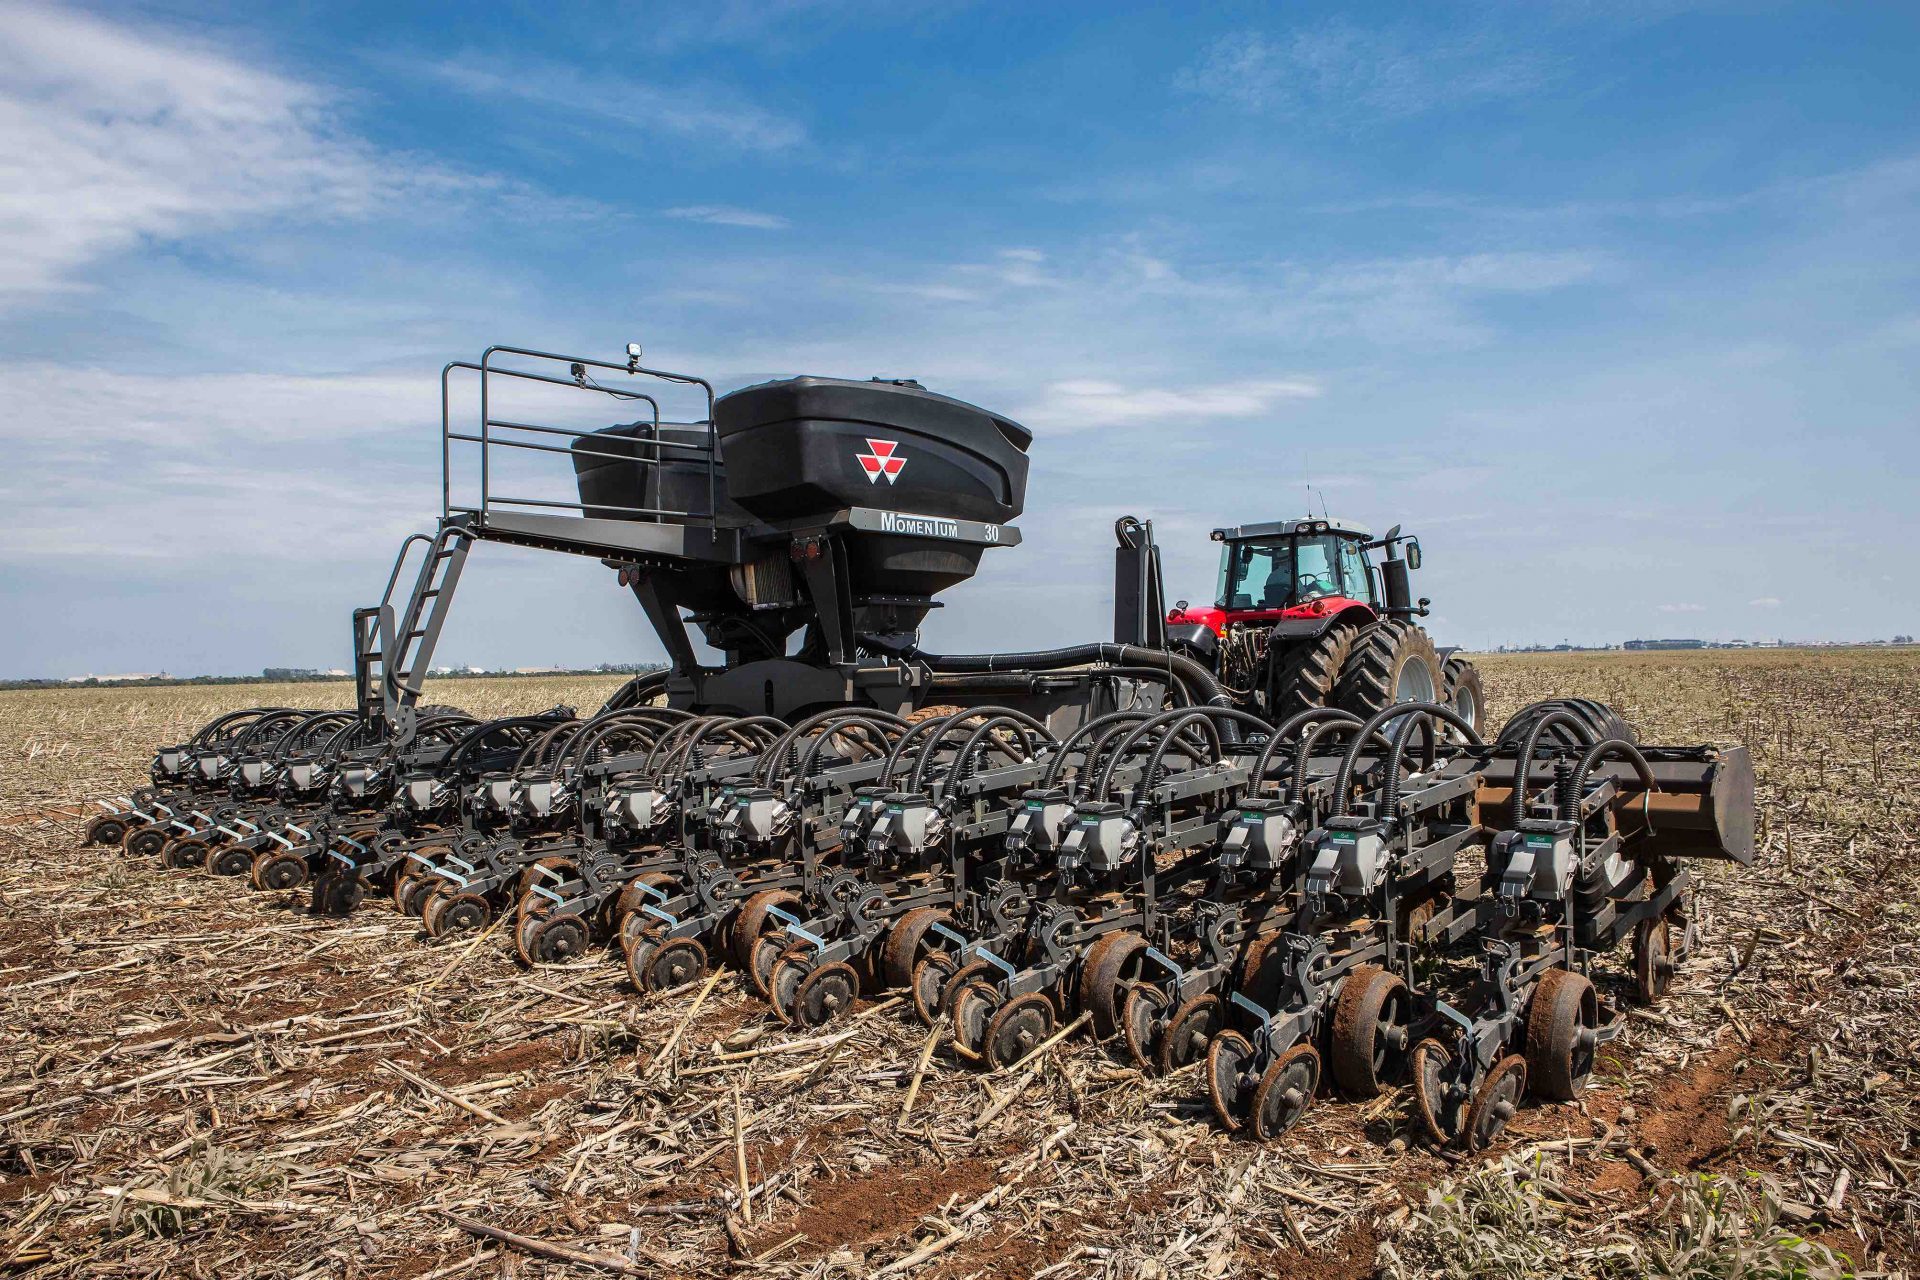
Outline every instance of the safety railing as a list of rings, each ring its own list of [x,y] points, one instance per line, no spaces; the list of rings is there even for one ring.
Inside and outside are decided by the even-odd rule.
[[[613,362],[501,345],[489,346],[478,362],[450,361],[442,370],[443,517],[464,514],[484,517],[495,508],[571,510],[586,515],[589,503],[494,493],[494,449],[594,458],[657,469],[664,464],[668,447],[677,455],[704,454],[707,496],[705,512],[594,502],[592,511],[645,520],[714,523],[719,503],[718,450],[713,428],[715,392],[710,382],[696,376],[642,366],[638,344],[630,344],[626,362]],[[646,406],[651,434],[605,438],[619,441],[617,448],[593,448],[593,428],[568,428],[494,415],[499,393],[495,378],[514,384],[541,384],[602,395],[619,404],[637,403]],[[645,390],[601,384],[594,371],[695,388],[704,394],[705,416],[696,422],[663,422],[660,400]],[[453,381],[459,372],[478,376],[478,430],[457,430],[453,418]],[[455,445],[478,447],[478,504],[455,502]],[[676,439],[662,439],[662,427],[675,430]],[[565,376],[547,370],[543,366],[564,366]],[[543,442],[552,436],[567,439],[566,445]],[[516,362],[502,365],[502,357]]]

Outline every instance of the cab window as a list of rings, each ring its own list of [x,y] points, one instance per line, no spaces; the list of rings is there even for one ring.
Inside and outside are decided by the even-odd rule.
[[[1375,603],[1373,586],[1359,541],[1342,539],[1339,556],[1342,578],[1345,584],[1344,594],[1353,599],[1370,604]]]

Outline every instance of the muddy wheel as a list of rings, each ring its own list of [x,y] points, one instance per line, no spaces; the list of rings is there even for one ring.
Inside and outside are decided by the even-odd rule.
[[[1593,1067],[1596,1045],[1594,1031],[1598,1024],[1598,998],[1590,982],[1583,976],[1568,970],[1550,970],[1538,982],[1528,1008],[1525,1045],[1527,1073],[1538,1096],[1555,1101],[1572,1101],[1585,1085]]]
[[[1253,1134],[1262,1141],[1272,1141],[1294,1127],[1309,1109],[1319,1084],[1321,1063],[1317,1050],[1310,1044],[1301,1044],[1293,1047],[1273,1061],[1264,1072],[1252,1098],[1251,1115]]]
[[[1212,1038],[1220,1031],[1223,1020],[1223,1007],[1219,998],[1211,994],[1202,994],[1188,1000],[1176,1009],[1168,1021],[1158,1049],[1158,1064],[1161,1072],[1169,1075],[1201,1060],[1207,1053]]]
[[[908,991],[916,1016],[924,1025],[930,1028],[936,1025],[946,1009],[946,998],[953,977],[958,967],[952,956],[942,951],[928,951],[915,966]]]
[[[1142,971],[1148,946],[1146,940],[1136,933],[1121,931],[1103,935],[1092,944],[1083,958],[1081,967],[1080,1000],[1082,1009],[1091,1014],[1092,1026],[1097,1040],[1106,1041],[1119,1032],[1122,1008],[1129,990]]]
[[[94,817],[88,825],[83,836],[83,845],[117,846],[123,843],[128,830],[128,823],[120,817],[109,814],[101,814]]]
[[[1659,1004],[1669,991],[1676,968],[1672,958],[1670,921],[1664,917],[1643,920],[1636,925],[1633,937],[1632,950],[1636,997],[1641,1004],[1651,1006]]]
[[[435,920],[429,927],[430,936],[438,939],[458,933],[482,929],[492,922],[492,910],[486,900],[479,895],[468,893],[457,893],[440,898]]]
[[[1397,976],[1377,966],[1365,965],[1356,968],[1343,983],[1335,1006],[1329,1049],[1330,1066],[1334,1081],[1344,1095],[1355,1101],[1375,1097],[1388,1081],[1393,1067],[1407,1049],[1411,1011],[1406,986]]]
[[[1416,1045],[1410,1062],[1417,1111],[1424,1130],[1435,1145],[1444,1148],[1455,1142],[1465,1129],[1471,1093],[1465,1086],[1466,1062],[1442,1041],[1429,1037]]]
[[[798,1027],[805,1029],[817,1028],[850,1011],[859,993],[858,975],[852,966],[842,962],[834,962],[814,968],[801,979],[794,991],[791,1022]]]
[[[954,1035],[956,1051],[976,1061],[983,1058],[986,1050],[987,1027],[1002,1000],[998,989],[986,980],[975,979],[957,987],[951,999],[949,1016]]]
[[[1259,1083],[1259,1075],[1250,1070],[1256,1054],[1251,1043],[1237,1031],[1225,1030],[1216,1035],[1208,1046],[1206,1072],[1209,1105],[1216,1119],[1227,1132],[1241,1131],[1251,1114],[1253,1095]]]
[[[708,959],[704,946],[694,938],[673,938],[653,946],[639,974],[639,985],[643,990],[656,993],[670,991],[701,979],[706,975]]]
[[[207,869],[213,875],[225,877],[236,877],[248,874],[253,866],[254,856],[251,850],[241,846],[227,845],[211,851],[207,859]]]
[[[1119,1020],[1121,1038],[1128,1057],[1138,1069],[1151,1073],[1157,1070],[1158,1052],[1163,1036],[1169,999],[1160,989],[1148,983],[1139,983],[1128,992],[1122,1005]]]
[[[300,855],[285,851],[279,851],[268,855],[257,862],[254,874],[255,883],[265,891],[281,891],[296,888],[305,883],[310,875],[306,859]]]
[[[763,998],[771,998],[771,984],[774,969],[789,945],[783,933],[771,931],[759,935],[754,944],[747,972],[752,985]]]
[[[1053,1005],[1043,993],[1029,993],[1006,1002],[994,1012],[985,1029],[985,1055],[990,1068],[1003,1069],[1015,1065],[1047,1039],[1054,1031]]]
[[[168,837],[165,831],[157,826],[144,826],[130,829],[124,837],[122,846],[126,852],[132,855],[144,857],[154,857],[160,854],[168,842]]]
[[[1527,1086],[1528,1068],[1525,1060],[1518,1055],[1508,1055],[1497,1063],[1475,1092],[1466,1122],[1465,1145],[1469,1151],[1482,1151],[1495,1142],[1515,1113]]]
[[[951,914],[939,908],[923,907],[911,910],[902,915],[889,930],[880,956],[879,975],[889,988],[905,988],[912,984],[914,970],[923,953],[927,937],[936,924],[951,925]]]
[[[789,1025],[793,1024],[797,988],[811,970],[811,959],[803,952],[782,953],[772,968],[768,984],[767,998],[778,1016]]]
[[[550,915],[550,907],[543,902],[539,908],[531,908],[523,902],[515,907],[514,939],[516,954],[521,963],[528,967],[533,967],[535,963],[531,948],[533,931]]]
[[[635,934],[630,940],[626,934],[622,934],[622,947],[625,965],[630,982],[635,989],[643,992],[647,991],[647,968],[659,944],[657,935]]]
[[[646,916],[643,908],[658,901],[653,891],[672,897],[678,890],[678,883],[673,876],[662,872],[653,872],[640,875],[626,884],[615,898],[611,911],[610,932],[624,935],[624,924],[629,917],[638,915],[650,921],[655,918]]]
[[[566,963],[581,958],[589,948],[590,939],[584,920],[573,914],[554,914],[538,919],[528,934],[527,952],[535,965],[550,965]]]
[[[438,937],[441,931],[440,914],[451,897],[453,892],[446,883],[435,883],[422,897],[419,917],[425,932],[431,937]]]
[[[795,893],[781,888],[755,892],[741,904],[732,928],[731,949],[736,966],[749,971],[753,963],[754,947],[760,936],[779,924],[778,919],[770,915],[775,907],[797,915],[802,900]]]
[[[170,868],[186,870],[205,866],[209,850],[205,842],[191,837],[180,837],[167,842],[161,853],[162,864]]]
[[[316,878],[313,886],[311,907],[312,913],[337,917],[348,915],[360,905],[366,893],[366,884],[357,875],[335,871],[329,871]]]
[[[425,895],[437,884],[437,879],[408,870],[395,875],[391,881],[390,894],[396,909],[404,915],[419,916],[423,908]]]

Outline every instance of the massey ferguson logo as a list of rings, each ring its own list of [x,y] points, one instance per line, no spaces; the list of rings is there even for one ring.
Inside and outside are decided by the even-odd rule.
[[[854,455],[871,483],[877,484],[883,476],[889,484],[893,484],[904,467],[906,460],[896,454],[898,441],[865,438],[870,453]]]

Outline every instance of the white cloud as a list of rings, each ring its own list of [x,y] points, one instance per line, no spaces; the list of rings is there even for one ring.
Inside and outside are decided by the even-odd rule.
[[[1070,379],[1049,384],[1041,398],[1013,416],[1027,425],[1045,427],[1053,433],[1157,421],[1176,426],[1199,419],[1244,419],[1275,411],[1286,401],[1317,398],[1323,393],[1319,384],[1304,378],[1243,380],[1188,387],[1133,387],[1103,379]]]
[[[1547,83],[1549,66],[1540,57],[1515,50],[1489,33],[1457,34],[1441,40],[1406,27],[1363,29],[1341,20],[1273,35],[1250,31],[1231,34],[1209,42],[1195,62],[1175,74],[1175,88],[1253,111],[1275,111],[1291,115],[1313,112],[1317,120],[1361,113],[1388,118],[1413,116],[1438,107],[1528,93]]]
[[[726,205],[690,205],[663,210],[664,217],[712,225],[771,230],[785,229],[790,225],[789,220],[783,216]]]
[[[682,85],[668,86],[654,81],[591,75],[559,63],[464,56],[408,66],[413,72],[425,72],[460,92],[479,98],[512,99],[572,117],[590,127],[595,145],[618,143],[607,127],[615,124],[640,134],[659,134],[719,143],[746,150],[781,151],[801,146],[808,138],[804,126],[726,93]]]
[[[110,446],[125,443],[198,450],[226,442],[281,444],[412,431],[425,434],[437,430],[439,394],[437,377],[425,371],[403,374],[290,375],[269,373],[153,375],[67,365],[29,364],[0,366],[0,384],[13,411],[0,420],[0,438],[16,449]]]
[[[1780,607],[1783,602],[1779,597],[1765,596],[1753,599],[1748,602],[1751,607],[1772,609]]]
[[[1697,603],[1669,603],[1657,606],[1659,612],[1667,614],[1689,614],[1705,612],[1705,606]]]
[[[73,287],[75,274],[101,258],[153,241],[233,227],[274,214],[318,218],[361,215],[403,193],[453,189],[476,182],[428,165],[395,163],[336,127],[328,97],[316,88],[180,39],[76,12],[13,4],[0,8],[0,299]]]

